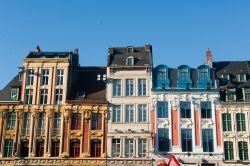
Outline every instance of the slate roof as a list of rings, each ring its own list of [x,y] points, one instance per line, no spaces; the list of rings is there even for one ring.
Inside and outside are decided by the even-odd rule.
[[[213,62],[213,66],[216,70],[216,78],[219,79],[220,79],[220,86],[228,86],[228,87],[233,85],[236,87],[250,87],[250,61],[222,61],[218,62]],[[221,75],[223,75],[224,74],[229,74],[230,76],[230,80],[229,82],[221,80]],[[239,81],[238,76],[240,74],[246,74],[246,82],[241,82]]]
[[[68,103],[74,102],[81,103],[106,103],[106,84],[103,80],[98,81],[97,79],[97,75],[99,74],[101,75],[106,74],[106,67],[79,67],[78,70],[74,71],[73,74],[73,78],[71,87],[67,100]]]
[[[150,45],[146,45],[143,47],[133,47],[133,53],[128,53],[128,47],[117,47],[109,48],[108,51],[108,66],[117,66],[121,67],[122,66],[126,66],[126,58],[130,56],[133,56],[134,58],[134,65],[132,66],[152,66],[152,46]],[[129,47],[131,47],[130,45]]]
[[[17,74],[0,92],[0,102],[10,101],[14,101],[12,100],[11,99],[11,91],[12,87],[19,88],[19,94],[21,90],[21,80],[20,82]],[[20,95],[19,98],[20,100]]]
[[[71,52],[41,52],[43,51],[39,52],[37,52],[33,51],[29,53],[26,57],[27,58],[69,58],[71,54],[74,54]]]

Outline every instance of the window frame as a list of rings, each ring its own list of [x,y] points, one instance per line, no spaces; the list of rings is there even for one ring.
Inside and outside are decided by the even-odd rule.
[[[56,85],[59,86],[63,85],[64,83],[63,78],[64,80],[64,69],[57,69],[56,73],[57,73]]]
[[[202,129],[202,138],[203,148],[203,152],[214,152],[214,142],[213,133],[213,129]]]
[[[239,156],[240,160],[248,160],[249,159],[248,150],[248,145],[247,141],[239,141],[238,144],[238,148]]]
[[[6,123],[6,130],[14,130],[15,129],[16,117],[16,112],[7,112]]]
[[[11,96],[10,94],[11,100],[16,101],[20,100],[19,99],[19,88],[15,87],[16,88],[11,88]],[[13,97],[17,96],[16,97],[16,98]]]
[[[231,141],[224,141],[224,151],[225,155],[224,153],[225,157],[225,160],[234,160],[234,151],[233,142]]]
[[[170,142],[169,133],[169,129],[167,128],[158,128],[158,151],[161,152],[169,152],[170,150]]]
[[[191,118],[192,117],[191,112],[191,102],[181,101],[180,104],[180,118]]]
[[[92,112],[91,119],[91,130],[102,130],[102,113],[98,112]]]
[[[113,123],[117,123],[121,122],[121,105],[113,105],[112,117],[112,121]]]
[[[145,104],[138,104],[138,120],[137,118],[138,122],[143,122],[141,123],[145,122],[143,123],[147,122],[147,105]]]
[[[125,122],[128,123],[133,123],[134,121],[134,105],[125,105]]]
[[[147,79],[138,79],[138,96],[146,96],[147,94]]]
[[[42,69],[42,75],[41,86],[43,86],[48,85],[49,81],[49,69]]]
[[[5,139],[4,142],[4,149],[3,156],[6,157],[12,157],[13,155],[13,139]]]
[[[139,158],[143,158],[147,157],[147,139],[143,138],[139,138],[138,141],[138,156]]]
[[[245,132],[246,130],[246,118],[244,113],[236,113],[236,118],[237,132]]]
[[[130,158],[134,157],[134,149],[135,151],[134,146],[134,139],[129,138],[125,138],[125,157]]]
[[[209,102],[201,101],[200,105],[201,109],[201,118],[204,119],[208,119],[212,118],[212,103],[208,101]]]
[[[112,94],[114,97],[121,96],[121,79],[113,79],[113,83],[112,86],[113,84],[112,90]]]
[[[125,84],[126,86],[125,91],[126,91],[125,95],[128,96],[134,96],[134,79],[125,79]]]
[[[157,118],[169,118],[169,114],[168,103],[167,101],[158,101],[157,104]]]
[[[55,104],[57,105],[61,105],[62,104],[63,96],[63,89],[56,89],[55,92],[56,93],[55,96]]]
[[[71,130],[81,130],[81,126],[82,114],[80,113],[72,113],[71,116]]]
[[[71,139],[70,142],[70,155],[69,153],[70,157],[75,158],[80,157],[80,140],[78,139]]]
[[[230,113],[223,113],[222,116],[223,128],[223,132],[233,131],[232,130],[231,114]]]
[[[112,141],[112,157],[120,157],[121,155],[120,156],[121,152],[121,139],[115,138],[113,138]]]
[[[185,129],[181,129],[181,144],[182,152],[192,152],[193,150],[192,135],[192,129],[186,128]]]
[[[27,80],[26,85],[28,86],[32,86],[34,84],[35,70],[33,69],[27,69],[27,77],[26,82]]]

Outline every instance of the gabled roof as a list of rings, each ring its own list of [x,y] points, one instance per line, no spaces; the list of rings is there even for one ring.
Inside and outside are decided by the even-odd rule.
[[[67,102],[88,103],[106,103],[106,83],[102,80],[97,80],[97,75],[100,74],[101,76],[106,73],[106,67],[79,67],[78,70],[73,71],[73,78],[71,88],[68,97]]]
[[[152,46],[150,45],[145,45],[145,47],[133,47],[133,51],[132,53],[128,53],[128,47],[117,47],[109,48],[108,53],[108,64],[106,64],[110,67],[111,66],[126,66],[126,61],[127,57],[133,56],[134,58],[134,65],[132,66],[152,66]]]
[[[17,75],[0,91],[0,102],[10,101],[14,101],[12,100],[11,99],[11,89],[14,87],[21,88],[21,81],[19,81],[19,76]],[[20,93],[20,90],[19,91]]]

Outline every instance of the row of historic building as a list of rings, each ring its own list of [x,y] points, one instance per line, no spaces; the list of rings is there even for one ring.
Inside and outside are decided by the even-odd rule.
[[[172,159],[182,165],[189,166],[199,165],[203,166],[236,165],[250,165],[249,152],[250,154],[250,61],[228,61],[212,62],[212,52],[208,49],[204,58],[205,63],[194,69],[184,64],[174,69],[163,64],[153,67],[153,56],[151,44],[143,47],[114,47],[108,49],[108,59],[106,67],[84,67],[79,65],[79,58],[78,49],[68,52],[49,52],[41,51],[39,47],[34,51],[30,52],[25,58],[19,73],[0,92],[0,164],[13,165],[129,165],[159,165]]]

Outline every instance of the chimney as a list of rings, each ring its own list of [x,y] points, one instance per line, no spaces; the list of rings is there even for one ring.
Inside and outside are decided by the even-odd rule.
[[[78,48],[76,48],[73,50],[73,54],[78,54]]]
[[[41,52],[39,45],[37,45],[36,48],[35,52]]]
[[[151,45],[150,44],[146,44],[145,47],[145,51],[151,51]]]
[[[210,48],[208,48],[206,54],[205,64],[210,66],[211,68],[212,66],[212,54]]]

